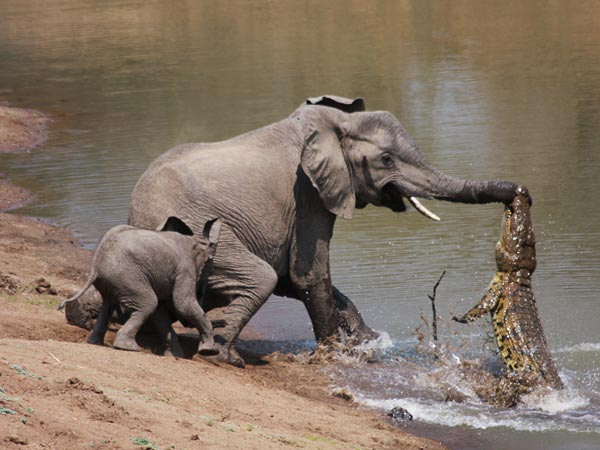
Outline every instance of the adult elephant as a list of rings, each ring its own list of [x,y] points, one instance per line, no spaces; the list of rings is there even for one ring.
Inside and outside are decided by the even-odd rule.
[[[446,200],[466,203],[511,202],[517,185],[502,181],[468,181],[446,175],[430,165],[397,119],[390,112],[364,112],[364,100],[325,96],[308,100],[291,115],[283,120],[229,140],[216,143],[195,143],[179,145],[156,159],[137,182],[132,194],[128,223],[138,227],[154,229],[169,216],[179,217],[198,234],[208,220],[219,217],[223,222],[219,246],[208,283],[204,306],[207,311],[221,306],[224,319],[215,328],[215,339],[221,346],[220,358],[238,367],[245,364],[233,346],[243,327],[273,292],[302,300],[307,309],[318,342],[337,335],[340,325],[360,340],[377,336],[362,320],[353,303],[332,285],[329,260],[329,247],[336,217],[351,218],[354,210],[370,204],[387,207],[398,212],[406,210],[405,199],[430,218],[438,218],[420,205],[417,198]]]

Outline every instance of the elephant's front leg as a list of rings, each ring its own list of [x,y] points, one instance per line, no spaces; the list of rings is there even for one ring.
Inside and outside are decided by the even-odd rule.
[[[358,343],[375,339],[380,335],[367,325],[364,321],[360,313],[352,301],[334,286],[332,286],[332,291],[338,313],[338,323],[346,335]]]
[[[321,342],[333,337],[339,339],[338,314],[333,296],[331,283],[329,279],[313,280],[309,278],[298,278],[294,280],[298,294],[299,299],[304,303],[312,323],[316,340]]]
[[[296,231],[296,235],[290,250],[290,279],[297,294],[297,298],[304,303],[311,320],[315,337],[320,342],[332,337],[339,337],[338,322],[339,317],[332,289],[329,262],[329,245],[333,224],[315,222],[306,224],[298,224]]]
[[[351,300],[334,286],[332,286],[332,292],[337,311],[338,327],[342,329],[346,336],[351,339],[351,342],[359,343],[375,339],[379,337],[379,333],[370,328],[364,321],[359,311]],[[298,294],[291,281],[290,277],[284,277],[279,279],[275,292],[275,295],[292,298],[297,298]]]

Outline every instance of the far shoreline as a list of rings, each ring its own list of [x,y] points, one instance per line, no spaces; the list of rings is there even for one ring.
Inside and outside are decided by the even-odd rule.
[[[0,153],[15,153],[28,151],[42,145],[47,139],[47,126],[51,121],[50,117],[37,110],[14,107],[8,106],[7,102],[0,102]]]
[[[8,177],[4,174],[0,172],[0,212],[8,211],[22,207],[29,203],[32,200],[33,196],[31,191],[25,188],[12,183]]]
[[[50,117],[40,111],[9,106],[8,102],[0,101],[0,154],[11,154],[28,152],[44,144],[47,139],[47,127],[51,121]],[[10,178],[10,174],[0,172],[0,212],[12,210],[26,205],[32,198],[32,192],[28,189],[13,183]]]

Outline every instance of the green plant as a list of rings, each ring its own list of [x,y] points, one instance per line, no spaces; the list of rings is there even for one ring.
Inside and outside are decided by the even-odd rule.
[[[16,371],[19,375],[26,376],[32,378],[34,378],[40,380],[43,378],[41,377],[36,375],[28,372],[22,367],[21,366],[16,364],[11,364],[10,368]]]
[[[159,450],[158,445],[150,441],[146,438],[142,438],[138,437],[139,438],[131,438],[132,443],[143,447],[146,449],[157,450]]]

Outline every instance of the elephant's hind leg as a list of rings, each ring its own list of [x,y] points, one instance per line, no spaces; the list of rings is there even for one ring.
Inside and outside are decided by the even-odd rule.
[[[194,276],[178,276],[173,291],[173,307],[179,319],[185,321],[198,330],[200,339],[198,353],[204,356],[213,356],[219,354],[219,349],[215,346],[213,330],[211,323],[206,317],[203,310],[199,304],[196,297],[196,281]]]
[[[131,314],[129,318],[119,330],[116,335],[113,347],[121,350],[138,351],[140,350],[135,338],[140,328],[150,317],[154,312],[158,305],[158,300],[153,290],[149,288],[141,292],[134,294],[126,298],[122,298],[120,303],[124,308],[126,313],[130,312]]]
[[[180,345],[179,340],[172,326],[172,325],[168,310],[164,305],[160,305],[152,315],[150,320],[159,334],[165,346],[165,350],[162,356],[185,357],[184,352]]]
[[[96,345],[103,345],[106,333],[110,319],[114,311],[114,304],[107,300],[103,298],[103,303],[92,331],[87,340],[88,343]]]
[[[278,279],[277,274],[269,264],[252,253],[229,232],[225,237],[222,231],[218,250],[215,259],[213,272],[209,278],[209,295],[215,295],[227,301],[227,305],[222,310],[224,322],[224,326],[215,329],[215,342],[223,347],[217,359],[239,367],[244,367],[244,362],[235,349],[234,344],[241,331],[251,318],[266,301],[275,289]]]

